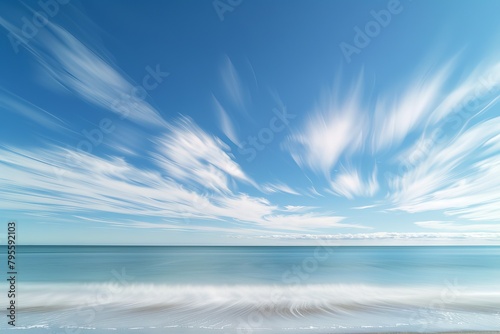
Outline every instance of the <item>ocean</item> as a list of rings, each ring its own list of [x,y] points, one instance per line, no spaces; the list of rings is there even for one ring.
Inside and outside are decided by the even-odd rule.
[[[481,246],[361,247],[155,247],[130,246],[17,246],[16,327],[9,326],[6,308],[8,284],[5,278],[0,285],[3,304],[0,331],[17,330],[21,333],[187,333],[191,334],[254,333],[370,333],[393,332],[500,331],[500,247]]]

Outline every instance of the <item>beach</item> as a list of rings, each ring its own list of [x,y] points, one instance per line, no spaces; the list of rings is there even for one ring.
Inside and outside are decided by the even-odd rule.
[[[133,247],[21,246],[19,253],[19,267],[16,329],[34,333],[63,333],[67,332],[120,333],[275,333],[491,333],[500,328],[500,270],[495,262],[500,252],[500,247],[200,247]],[[4,322],[0,329],[13,329]]]

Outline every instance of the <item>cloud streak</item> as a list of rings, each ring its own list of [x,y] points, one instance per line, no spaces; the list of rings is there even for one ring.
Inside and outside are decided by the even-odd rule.
[[[250,184],[255,185],[254,181],[244,174],[240,167],[229,154],[229,147],[218,138],[208,135],[203,131],[189,118],[183,117],[174,125],[169,125],[169,132],[155,141],[159,151],[153,155],[155,163],[164,170],[170,176],[184,182],[193,182],[198,185],[213,191],[229,192],[229,183],[228,176]]]
[[[138,123],[144,125],[152,126],[165,125],[166,123],[156,110],[149,104],[138,96],[142,94],[137,86],[125,79],[116,66],[107,62],[98,51],[87,46],[65,29],[55,24],[48,22],[44,30],[40,31],[35,37],[29,40],[21,39],[26,50],[30,52],[34,58],[45,71],[47,75],[81,98],[95,105]],[[13,25],[2,19],[1,24],[11,33],[17,36],[22,36],[21,31]],[[165,75],[161,70],[159,75]],[[158,68],[150,69],[155,72]],[[143,86],[142,92],[146,93]]]
[[[334,194],[340,195],[350,199],[361,196],[370,197],[374,195],[379,189],[379,185],[377,179],[377,172],[376,167],[372,173],[371,177],[367,180],[363,180],[358,170],[345,170],[341,173],[335,177],[331,184],[331,188]]]
[[[4,111],[18,114],[28,119],[49,129],[59,131],[67,129],[67,123],[60,118],[14,94],[0,87],[0,109]]]
[[[404,92],[400,92],[396,89],[392,91],[390,97],[384,95],[378,98],[375,107],[375,111],[372,132],[372,149],[376,152],[399,144],[413,131],[420,125],[421,127],[433,111],[437,101],[444,91],[444,84],[449,77],[454,63],[450,61],[434,74],[431,74],[432,68],[423,69],[418,72],[424,73],[417,76]]]
[[[167,175],[162,169],[151,169],[135,166],[121,157],[100,157],[57,147],[27,151],[6,147],[0,148],[1,193],[3,200],[0,206],[5,210],[22,210],[43,215],[52,214],[56,216],[83,217],[94,219],[104,214],[115,214],[114,222],[124,224],[132,221],[143,221],[165,229],[165,220],[170,220],[170,225],[182,229],[182,224],[203,221],[209,226],[219,221],[238,227],[237,222],[247,223],[249,227],[282,230],[309,230],[317,228],[349,227],[338,223],[344,218],[315,212],[296,213],[271,203],[266,199],[232,191],[226,182],[229,175],[245,181],[245,176],[234,162],[215,145],[216,138],[204,148],[208,151],[200,155],[203,150],[189,151],[190,140],[182,141],[182,135],[192,136],[199,135],[185,124],[177,129],[175,144],[185,146],[178,151],[169,153],[171,158],[175,156],[178,160],[170,160],[171,168],[183,167],[184,171],[172,169]],[[203,182],[202,177],[208,178],[218,168],[214,182]],[[64,169],[63,179],[53,171]],[[186,180],[192,181],[190,188],[184,185]],[[156,151],[156,157],[162,153]],[[193,175],[186,175],[189,170]],[[191,151],[194,155],[188,156]],[[216,188],[213,192],[207,191]]]
[[[497,176],[500,171],[500,117],[496,117],[477,124],[451,140],[444,141],[430,149],[428,153],[417,165],[400,176],[394,178],[392,185],[394,190],[391,197],[396,209],[411,212],[442,210],[447,214],[473,220],[479,220],[500,221],[500,209],[497,204],[500,200],[500,182]]]
[[[338,93],[334,91],[324,95],[317,107],[311,112],[311,116],[302,128],[293,132],[288,138],[284,146],[290,153],[295,162],[303,168],[309,168],[324,175],[329,180],[331,171],[343,154],[348,154],[362,147],[366,123],[366,119],[361,109],[359,102],[361,98],[361,79],[344,100],[341,100]]]
[[[300,193],[284,183],[269,183],[265,184],[261,187],[264,192],[269,193],[273,193],[280,192],[289,194],[294,195],[300,195]]]
[[[250,100],[250,95],[248,91],[241,80],[239,75],[234,65],[230,58],[226,55],[224,62],[221,72],[222,81],[228,99],[233,107],[239,112],[243,114],[247,114],[247,109],[246,105]]]

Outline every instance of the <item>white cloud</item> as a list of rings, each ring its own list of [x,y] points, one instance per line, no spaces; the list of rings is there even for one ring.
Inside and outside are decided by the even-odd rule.
[[[445,245],[462,244],[466,245],[483,244],[492,244],[496,245],[500,243],[500,233],[490,232],[374,232],[372,233],[349,233],[327,234],[307,234],[301,233],[271,234],[261,235],[256,238],[277,241],[283,241],[306,242],[307,245],[315,244],[327,246],[344,245],[403,245],[407,246],[412,245]]]
[[[498,95],[500,88],[500,62],[490,64],[481,64],[464,80],[454,89],[445,96],[441,102],[429,117],[429,123],[435,124],[444,119],[451,114],[460,110],[464,109],[469,112],[486,103],[489,97],[494,94]]]
[[[460,231],[471,231],[475,232],[482,231],[496,232],[500,232],[500,225],[496,224],[457,224],[453,222],[447,221],[423,221],[413,223],[418,226],[423,228],[443,230]]]
[[[213,191],[229,191],[229,176],[253,185],[254,183],[242,170],[238,164],[231,157],[229,152],[229,147],[219,139],[204,132],[188,118],[185,117],[180,119],[175,126],[169,126],[169,132],[155,141],[158,147],[158,152],[153,154],[155,163],[166,171],[169,176],[184,182],[190,181],[194,182],[198,185]]]
[[[324,197],[324,195],[323,195],[317,191],[315,187],[312,186],[308,188],[309,193],[308,194],[309,196],[316,197]]]
[[[355,170],[346,170],[339,174],[335,178],[331,183],[331,188],[334,193],[345,197],[351,199],[357,196],[362,196],[371,197],[378,191],[379,187],[377,179],[377,171],[375,167],[369,180],[363,180],[361,176],[359,171]]]
[[[259,237],[263,239],[286,240],[321,240],[325,241],[356,240],[439,240],[457,240],[488,239],[500,242],[500,233],[482,232],[458,233],[440,232],[442,233],[418,232],[375,232],[371,233],[338,234],[285,234],[263,235]]]
[[[220,127],[227,138],[231,140],[235,145],[240,146],[240,142],[237,135],[230,117],[228,114],[219,102],[215,97],[216,96],[212,96],[213,98],[214,104],[218,114]]]
[[[500,116],[479,123],[448,141],[443,141],[430,149],[426,156],[406,172],[394,178],[391,183],[393,190],[391,198],[397,209],[412,212],[418,212],[436,210],[443,210],[447,214],[473,220],[500,221],[500,208],[498,204],[500,200],[500,178],[498,178],[500,171]]]
[[[321,215],[313,213],[301,213],[303,214],[273,215],[269,215],[264,218],[263,224],[270,228],[292,230],[306,230],[310,229],[343,227],[344,228],[369,228],[364,226],[344,223],[340,223],[345,217],[325,215]]]
[[[67,129],[67,125],[64,121],[43,109],[39,107],[0,87],[0,109],[5,111],[19,114],[28,119],[47,128],[60,131]]]
[[[423,74],[412,81],[406,91],[400,93],[397,89],[395,95],[393,90],[390,96],[385,96],[379,97],[375,106],[375,114],[373,122],[372,135],[372,148],[374,152],[400,144],[406,137],[410,133],[425,122],[427,118],[432,112],[440,96],[443,92],[443,85],[449,77],[453,62],[451,61],[433,75],[430,75],[431,69],[426,69],[420,70]]]
[[[140,221],[132,221],[134,220],[125,223],[121,222],[120,223],[114,222],[107,222],[107,224],[117,227],[128,228],[148,229],[176,231],[196,231],[213,232],[232,233],[236,232],[234,227],[223,227],[200,225],[192,224],[186,225],[188,224],[181,225],[173,223],[155,223]],[[261,233],[263,229],[257,228],[248,228],[238,227],[238,233],[246,233],[250,234]]]
[[[371,205],[361,206],[353,207],[350,209],[359,210],[363,210],[372,208],[378,206],[375,204]]]
[[[175,166],[186,166],[196,176],[188,176],[179,170],[165,174],[163,170],[150,169],[133,165],[122,158],[109,156],[104,158],[56,147],[41,149],[24,150],[11,148],[0,148],[0,195],[2,199],[0,209],[28,211],[42,216],[53,215],[57,217],[84,217],[88,219],[99,219],[105,214],[113,214],[113,223],[141,227],[133,222],[158,224],[157,228],[197,229],[193,226],[210,226],[224,221],[224,227],[239,229],[238,222],[246,223],[245,228],[250,229],[283,230],[308,230],[327,227],[348,227],[338,223],[344,218],[320,213],[290,211],[290,207],[281,208],[266,199],[232,191],[220,173],[243,179],[245,175],[238,168],[230,169],[232,162],[217,145],[217,140],[200,133],[194,126],[184,123],[185,127],[173,131],[176,144],[186,146],[179,151],[172,152],[170,163]],[[219,171],[214,175],[221,178],[208,185],[200,178],[211,174],[215,168]],[[206,145],[194,151],[187,149],[201,137]],[[220,187],[224,191],[206,192],[207,187]],[[192,181],[190,189],[183,185],[184,180]],[[186,218],[191,226],[185,227]]]
[[[131,83],[121,75],[117,67],[105,61],[103,56],[97,51],[85,45],[66,30],[48,21],[46,26],[33,38],[23,44],[26,49],[33,55],[35,59],[45,70],[47,75],[75,94],[87,101],[136,122],[152,126],[165,125],[166,123],[156,110],[141,98],[132,98],[136,95],[135,85]],[[1,24],[10,32],[17,36],[22,36],[18,28],[2,19]],[[156,65],[151,67],[154,72],[156,69]],[[26,40],[22,37],[21,42]]]
[[[246,105],[250,100],[250,95],[248,91],[243,84],[238,74],[238,73],[231,60],[227,55],[224,60],[224,64],[221,71],[221,75],[225,90],[229,100],[233,106],[237,111],[242,113],[246,113]]]
[[[298,212],[306,210],[312,209],[315,207],[302,206],[298,206],[288,205],[284,207],[287,211],[292,212]]]
[[[333,92],[324,96],[319,105],[312,111],[312,115],[303,128],[291,134],[284,146],[290,153],[295,162],[303,168],[307,167],[322,174],[329,180],[331,169],[336,165],[342,154],[351,153],[361,147],[366,130],[366,119],[361,110],[359,102],[361,97],[361,80],[348,96],[341,101],[337,93]]]
[[[261,186],[261,187],[264,192],[269,193],[281,192],[294,195],[300,195],[300,193],[293,189],[289,186],[283,183],[268,183]]]

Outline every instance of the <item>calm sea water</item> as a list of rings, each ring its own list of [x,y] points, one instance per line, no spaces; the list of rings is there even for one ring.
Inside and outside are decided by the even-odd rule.
[[[458,330],[500,330],[500,247],[210,247],[20,246],[18,250],[17,312],[16,329],[29,333],[242,333],[326,333],[427,332]],[[0,330],[12,329],[7,323],[6,308],[2,307]],[[0,293],[6,306],[7,284],[2,280]]]

